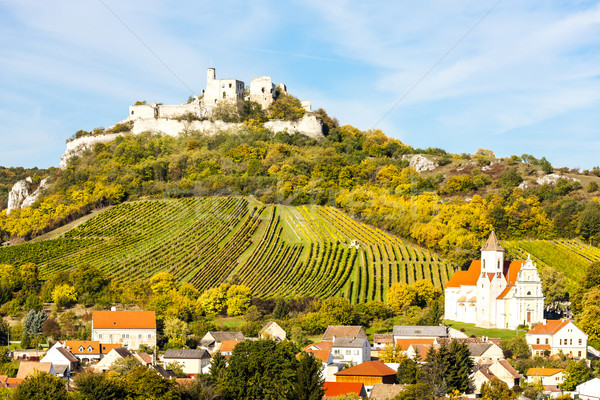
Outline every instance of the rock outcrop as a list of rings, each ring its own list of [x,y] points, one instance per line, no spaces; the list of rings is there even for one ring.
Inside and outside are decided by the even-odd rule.
[[[409,161],[409,166],[414,168],[418,172],[428,171],[432,170],[436,168],[436,164],[432,161],[425,157],[419,154],[408,154],[403,156],[403,160],[404,159]]]
[[[44,190],[49,186],[48,182],[48,178],[43,179],[35,191],[32,191],[34,185],[31,177],[27,177],[26,179],[16,182],[9,193],[8,195],[7,216],[13,210],[30,206],[39,199]]]
[[[537,179],[536,183],[539,185],[550,184],[548,185],[553,185],[557,183],[559,179],[565,179],[571,181],[579,181],[578,179],[560,175],[552,173],[541,177]]]
[[[79,154],[85,150],[92,148],[94,144],[99,143],[104,143],[112,141],[118,136],[122,133],[115,133],[113,134],[108,134],[93,136],[87,136],[78,138],[71,141],[67,143],[66,149],[61,158],[59,168],[64,169],[67,165],[67,163],[70,158]]]

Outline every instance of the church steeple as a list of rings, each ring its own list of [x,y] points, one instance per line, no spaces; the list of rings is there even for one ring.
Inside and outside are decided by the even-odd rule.
[[[504,254],[505,250],[500,244],[496,236],[494,231],[492,231],[487,241],[481,249],[481,253],[482,273],[495,273],[503,276]]]
[[[506,251],[503,248],[500,244],[496,236],[494,231],[492,231],[487,241],[481,249],[481,251],[498,251],[502,252]]]

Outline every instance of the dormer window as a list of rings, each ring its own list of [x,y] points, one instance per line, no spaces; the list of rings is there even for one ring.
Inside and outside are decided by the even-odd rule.
[[[90,344],[90,346],[88,346],[88,352],[90,352],[90,354],[93,350],[93,348]]]
[[[84,350],[84,348],[81,344],[79,347],[79,352],[83,352]]]

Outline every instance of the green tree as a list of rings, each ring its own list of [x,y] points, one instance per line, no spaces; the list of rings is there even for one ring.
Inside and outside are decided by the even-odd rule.
[[[407,385],[416,384],[420,373],[421,366],[419,362],[419,358],[418,353],[415,357],[411,358],[405,357],[399,364],[397,374],[397,379],[400,384],[405,384]]]
[[[58,377],[45,372],[36,371],[17,386],[12,395],[12,400],[66,400],[68,396],[64,381]]]
[[[285,299],[280,297],[281,298],[277,298],[275,306],[273,313],[274,318],[279,319],[287,319],[289,316],[289,308],[286,300]]]
[[[76,375],[74,379],[76,391],[73,397],[77,400],[117,400],[126,398],[127,392],[124,382],[122,381],[120,377],[110,374],[97,374],[89,372],[84,372]]]
[[[403,389],[393,400],[428,400],[437,398],[431,393],[430,387],[423,383],[407,384]]]
[[[176,282],[175,278],[172,274],[165,272],[159,272],[153,276],[150,280],[151,289],[155,295],[163,295],[169,293],[176,288]]]
[[[38,311],[30,310],[26,316],[24,320],[24,330],[28,333],[30,337],[36,336],[42,333],[43,329],[43,323],[47,320],[47,315],[42,311]]]
[[[242,285],[231,285],[227,292],[227,298],[226,303],[228,316],[236,316],[244,314],[246,310],[250,307],[252,299],[252,295],[251,290],[249,287]]]
[[[269,117],[272,119],[295,120],[302,118],[306,111],[302,107],[301,102],[296,98],[286,93],[280,93],[275,100],[271,105],[268,110]]]
[[[525,338],[521,336],[517,336],[507,341],[504,345],[504,350],[510,351],[513,356],[520,358],[528,358],[530,355],[530,351],[529,346]]]
[[[582,238],[585,240],[597,245],[600,240],[600,204],[596,201],[593,200],[588,202],[580,216],[579,220],[578,229]]]
[[[209,375],[200,374],[193,380],[188,382],[180,383],[178,386],[178,390],[182,400],[214,400],[221,397],[219,390]]]
[[[20,268],[20,274],[22,278],[22,289],[28,294],[35,294],[39,293],[41,285],[39,278],[39,273],[37,265],[30,263],[25,263]]]
[[[213,357],[209,369],[209,374],[212,378],[218,382],[222,381],[224,377],[227,365],[227,361],[225,357],[221,352],[217,352]]]
[[[449,347],[449,356],[447,378],[446,376],[448,394],[452,393],[456,390],[461,393],[469,392],[472,388],[472,382],[470,377],[474,363],[473,362],[467,344],[452,340],[452,341]]]
[[[594,373],[587,365],[585,360],[573,361],[570,361],[565,370],[564,374],[564,382],[560,385],[563,390],[568,391],[574,391],[576,388],[576,386],[594,377]]]
[[[198,302],[205,313],[209,316],[215,316],[221,314],[226,304],[228,285],[222,285],[217,288],[212,288],[207,290],[199,297]]]
[[[88,263],[84,263],[77,266],[75,270],[71,275],[71,280],[76,291],[80,296],[87,295],[91,299],[97,299],[102,292],[108,285],[110,281],[97,267]]]
[[[125,383],[129,394],[128,399],[137,400],[175,400],[179,398],[175,385],[175,380],[166,379],[157,374],[154,370],[139,366],[130,371],[124,378]]]
[[[188,325],[185,321],[180,320],[176,318],[167,318],[164,323],[164,332],[165,336],[169,339],[169,343],[175,344],[179,344],[179,347],[183,347],[186,343],[188,335],[189,330]]]
[[[515,400],[518,398],[513,391],[509,388],[507,384],[496,377],[493,377],[489,382],[485,382],[482,386],[480,390],[481,396],[483,400]]]
[[[600,340],[600,320],[597,315],[600,315],[600,287],[594,287],[583,295],[581,311],[577,319],[578,325],[588,336],[588,340]]]
[[[323,387],[324,380],[321,376],[321,371],[323,367],[321,361],[310,354],[303,352],[298,358],[298,362],[296,384],[294,388],[294,393],[292,398],[296,400],[321,400],[324,394]]]
[[[128,375],[132,371],[136,369],[140,366],[140,362],[132,356],[125,356],[127,357],[122,357],[113,362],[109,369],[109,370],[114,372],[121,376]]]
[[[591,288],[600,286],[600,262],[593,262],[587,266],[584,277],[579,284],[586,290]]]

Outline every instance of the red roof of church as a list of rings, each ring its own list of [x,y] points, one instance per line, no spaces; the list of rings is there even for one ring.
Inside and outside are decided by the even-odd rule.
[[[506,271],[506,264],[508,264],[508,271],[503,273],[507,279],[507,286],[504,290],[498,297],[498,299],[503,299],[512,287],[515,285],[518,274],[521,268],[525,262],[523,261],[513,261],[509,263],[505,262],[504,268]]]
[[[481,273],[481,260],[474,260],[467,271],[459,271],[455,272],[449,281],[443,286],[448,287],[475,286]],[[525,262],[523,261],[505,261],[503,267],[503,273],[507,280],[507,287],[498,297],[498,299],[502,299],[515,284],[519,272],[522,266]],[[487,278],[491,281],[495,274],[493,273],[489,273]]]

